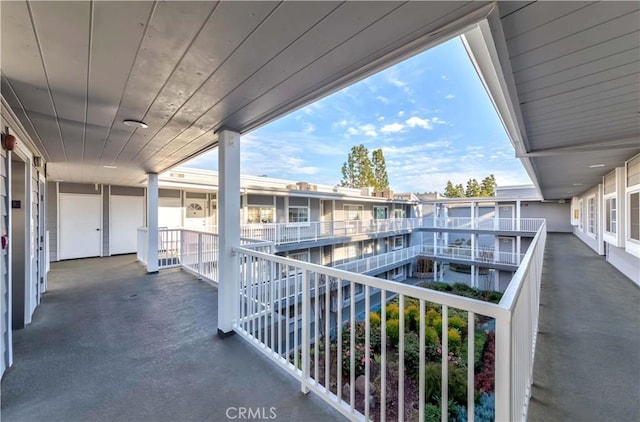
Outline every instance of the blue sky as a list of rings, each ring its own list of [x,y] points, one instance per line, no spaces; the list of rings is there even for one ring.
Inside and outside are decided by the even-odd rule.
[[[391,187],[396,192],[443,191],[447,181],[465,184],[469,178],[481,179],[493,172],[500,186],[531,183],[519,160],[515,158],[514,150],[460,40],[455,38],[290,114],[241,138],[241,173],[332,185],[341,181],[341,167],[353,145],[363,144],[370,150],[383,148]],[[217,169],[217,150],[187,162],[186,167]]]

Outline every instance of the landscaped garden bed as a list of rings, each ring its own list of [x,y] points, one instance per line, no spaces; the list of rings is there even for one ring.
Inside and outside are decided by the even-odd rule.
[[[405,420],[418,420],[419,405],[420,317],[419,301],[405,296],[403,316],[396,298],[386,305],[386,321],[381,321],[381,310],[370,313],[370,392],[370,414],[373,420],[380,420],[381,388],[386,388],[385,405],[386,421],[398,420],[398,413],[403,411]],[[353,352],[355,363],[355,407],[364,414],[366,353],[365,346],[365,321],[357,321],[354,325],[354,350],[351,349],[351,325],[343,325],[339,348],[336,338],[330,340],[330,382],[325,382],[325,357],[326,341],[320,338],[318,362],[318,381],[346,401],[350,402],[351,356]],[[448,357],[448,412],[450,421],[467,421],[467,373],[468,317],[467,312],[448,307]],[[474,371],[475,421],[482,422],[494,420],[494,369],[495,347],[494,322],[490,318],[475,316]],[[427,302],[425,306],[424,347],[425,421],[441,421],[440,399],[442,364],[442,309],[440,305]],[[425,287],[498,303],[501,293],[480,291],[461,284],[428,283]],[[400,363],[399,342],[401,334],[404,338],[404,408],[398,409],[399,367]],[[386,327],[386,364],[385,383],[382,387],[382,323]],[[315,373],[315,358],[311,356],[311,375]],[[342,367],[337,368],[339,349],[342,356]],[[404,333],[400,333],[400,318],[404,318]],[[337,377],[338,368],[342,373],[339,386]]]

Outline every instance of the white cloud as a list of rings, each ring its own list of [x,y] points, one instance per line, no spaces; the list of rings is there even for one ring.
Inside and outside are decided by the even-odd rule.
[[[447,122],[437,117],[433,117],[431,120],[432,123],[437,124],[446,124]]]
[[[353,127],[349,127],[347,130],[346,134],[349,135],[356,135],[360,132],[355,128]]]
[[[406,124],[410,127],[420,127],[426,129],[432,129],[431,123],[430,122],[428,118],[423,119],[416,116],[414,116],[406,120]]]
[[[381,102],[384,104],[388,104],[389,102],[388,98],[387,98],[383,96],[377,96],[376,98]]]
[[[390,75],[387,77],[387,81],[391,84],[397,87],[402,88],[406,86],[408,84],[407,83],[392,75]]]
[[[348,123],[346,119],[343,119],[337,122],[334,122],[332,125],[333,128],[346,127]]]
[[[394,133],[401,132],[404,128],[405,127],[403,124],[395,122],[395,123],[388,124],[383,126],[380,130],[383,133]]]
[[[313,133],[315,131],[315,127],[313,124],[306,122],[304,123],[303,124],[303,133],[308,135],[309,134]]]
[[[384,119],[384,116],[378,116],[377,119],[377,121],[382,122],[380,121],[384,121],[385,117]]]
[[[405,112],[406,111],[401,110],[398,112],[398,116],[400,117],[404,116]]]
[[[378,134],[377,133],[375,130],[368,130],[363,133],[367,136],[373,137],[377,137]]]
[[[443,80],[449,80],[448,76],[446,75],[442,75],[441,78]]]
[[[447,94],[445,97],[445,99],[451,99],[455,98],[455,95],[453,94]]]

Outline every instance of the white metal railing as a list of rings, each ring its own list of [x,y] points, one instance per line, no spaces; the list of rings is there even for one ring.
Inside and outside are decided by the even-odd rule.
[[[359,273],[366,273],[390,265],[403,261],[409,260],[419,255],[421,250],[421,246],[414,246],[402,249],[361,259],[353,260],[333,266],[333,268]]]
[[[368,234],[389,233],[412,230],[421,227],[423,223],[423,218],[400,218],[392,219],[337,221],[296,223],[268,223],[246,224],[241,225],[241,237],[272,242],[276,244],[297,243],[307,241],[315,241],[321,239]],[[208,226],[203,229],[217,234],[218,226]]]
[[[492,218],[494,217],[487,218],[482,216],[476,219],[468,217],[451,217],[441,218],[425,217],[423,227],[430,228],[440,228],[462,230],[466,229],[473,230],[506,231],[526,232],[535,233],[542,225],[546,221],[542,218]]]
[[[439,394],[443,421],[448,420],[449,384],[451,350],[466,360],[466,406],[469,420],[473,420],[475,393],[475,332],[480,320],[495,319],[495,420],[524,420],[529,399],[537,325],[542,261],[547,228],[542,224],[504,296],[498,305],[276,256],[242,247],[234,249],[239,267],[239,313],[235,319],[234,330],[300,382],[303,392],[313,391],[333,407],[352,420],[384,419],[393,415],[401,422],[404,418],[405,403],[418,402],[419,419],[423,421],[425,406],[430,397],[425,397],[426,379],[425,368],[438,362],[427,362],[425,334],[427,309],[440,309],[441,324],[439,349],[441,373]],[[405,333],[414,323],[419,345],[418,361],[413,369],[405,365],[405,347],[416,347],[406,336],[388,337],[387,327],[394,316],[387,313],[385,305],[390,296],[397,296],[398,316],[395,333]],[[450,335],[449,313],[465,313],[468,329],[466,354]],[[347,308],[343,308],[343,286],[348,286],[350,292],[364,290],[363,321],[357,322],[355,295],[350,293]],[[418,397],[405,397],[405,384],[411,372],[418,386]],[[407,327],[405,311],[411,306],[418,310],[416,319]],[[356,378],[364,375],[364,395],[356,391]],[[378,304],[380,325],[374,324],[370,313]],[[396,382],[387,382],[388,371],[393,371]],[[371,392],[378,391],[375,406],[371,402]],[[380,337],[380,344],[371,343],[374,335]],[[381,375],[374,379],[373,372]]]
[[[496,362],[501,362],[496,367],[496,400],[502,398],[501,407],[496,406],[496,420],[526,420],[533,379],[533,368],[538,326],[540,291],[546,239],[546,224],[543,223],[533,240],[518,269],[506,290],[499,304],[503,308],[508,310],[510,318],[496,320]]]
[[[137,259],[145,265],[147,265],[148,259],[148,252],[147,248],[148,242],[148,231],[146,227],[141,227],[137,229]]]
[[[488,264],[489,266],[498,264],[503,265],[518,265],[524,255],[508,252],[495,251],[494,249],[483,248],[479,248],[474,251],[470,248],[451,247],[427,245],[418,245],[361,259],[353,260],[349,261],[333,266],[333,268],[359,273],[365,273],[404,261],[407,261],[418,256],[424,256],[443,259],[451,259],[467,261],[471,264],[476,263]]]

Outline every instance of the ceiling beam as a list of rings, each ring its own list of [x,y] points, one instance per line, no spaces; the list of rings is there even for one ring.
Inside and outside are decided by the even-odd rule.
[[[517,153],[515,157],[520,158],[543,157],[567,154],[597,152],[607,150],[640,149],[640,144],[638,138],[626,138],[624,139],[603,141],[585,144],[585,143],[553,148],[540,149],[522,153]]]

